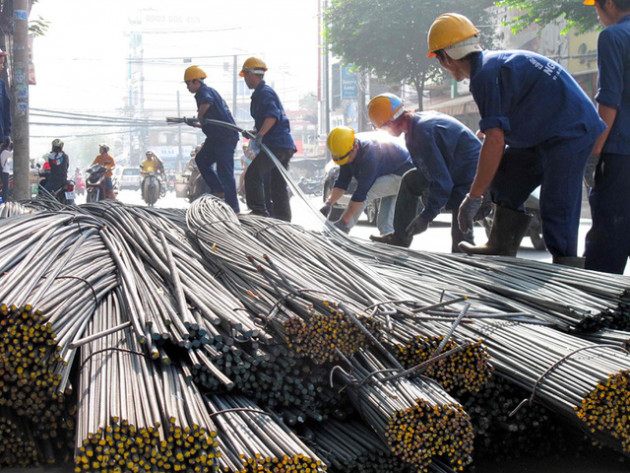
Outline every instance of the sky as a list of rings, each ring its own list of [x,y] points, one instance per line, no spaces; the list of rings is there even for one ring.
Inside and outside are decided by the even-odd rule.
[[[177,108],[178,92],[182,114],[194,115],[196,110],[194,99],[183,85],[183,71],[191,64],[200,65],[208,75],[207,83],[217,89],[232,106],[234,54],[239,68],[248,56],[261,57],[268,65],[266,80],[275,88],[287,109],[297,109],[299,98],[309,93],[317,93],[318,79],[318,0],[177,0],[39,0],[31,12],[30,20],[40,17],[51,23],[46,35],[33,40],[33,56],[37,85],[30,87],[29,99],[31,108],[118,117],[132,86],[139,91],[141,74],[145,109],[158,119],[172,114]],[[61,131],[57,128],[33,125],[31,129],[32,147]],[[132,32],[142,32],[142,45],[133,52],[131,48]],[[238,78],[243,100],[249,101],[249,92],[243,89],[242,78]],[[31,122],[43,121],[31,116]]]

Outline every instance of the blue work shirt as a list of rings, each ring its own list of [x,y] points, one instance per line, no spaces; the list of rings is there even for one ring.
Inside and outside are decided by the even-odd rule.
[[[276,122],[267,133],[263,136],[263,144],[271,148],[277,148],[290,149],[296,151],[295,145],[291,135],[289,122],[279,98],[275,91],[262,80],[255,89],[251,97],[250,112],[252,117],[254,118],[256,130],[260,130],[266,118],[275,118]]]
[[[352,163],[347,163],[340,167],[339,175],[334,185],[335,188],[347,189],[353,176],[357,179],[357,187],[351,198],[352,201],[359,202],[365,201],[368,192],[378,177],[389,174],[395,174],[401,176],[408,170],[414,168],[408,151],[398,144],[391,142],[383,142],[376,140],[367,140],[357,139],[359,147],[355,158]]]
[[[453,195],[453,188],[461,189],[464,193],[468,190],[474,178],[481,147],[481,142],[470,129],[451,116],[435,112],[419,112],[414,114],[410,121],[405,137],[406,145],[414,165],[424,176],[429,182],[429,193],[422,216],[426,221],[432,221],[444,207],[453,208],[461,203],[462,195]]]
[[[201,105],[210,104],[210,106],[203,118],[223,121],[228,123],[235,124],[233,117],[225,101],[216,90],[203,83],[195,94],[198,109]],[[202,123],[202,130],[210,142],[218,144],[231,144],[236,145],[239,139],[239,135],[237,131],[219,125]]]
[[[10,99],[6,89],[6,86],[3,80],[0,80],[0,140],[10,136],[12,123],[11,114]]]
[[[470,90],[481,114],[480,128],[482,132],[492,128],[499,128],[504,131],[506,144],[518,148],[527,148],[534,147],[553,139],[571,139],[586,135],[599,136],[606,126],[599,117],[593,104],[570,74],[557,63],[541,55],[528,51],[482,51],[471,62]]]
[[[598,68],[599,72],[597,102],[617,110],[617,114],[603,149],[605,153],[630,155],[630,15],[626,15],[618,23],[605,28],[600,34],[598,40]]]

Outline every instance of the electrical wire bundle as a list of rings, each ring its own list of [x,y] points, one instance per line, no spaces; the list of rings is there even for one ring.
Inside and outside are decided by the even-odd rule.
[[[210,472],[216,470],[218,463],[216,432],[214,424],[195,385],[186,381],[181,371],[172,365],[152,363],[134,333],[128,326],[112,332],[126,322],[122,315],[124,311],[124,301],[118,291],[111,293],[99,307],[86,332],[92,340],[82,346],[79,370],[77,441],[75,460],[77,471],[119,471],[155,472],[168,470]]]
[[[219,434],[219,448],[221,452],[219,463],[222,470],[228,472],[256,473],[260,471],[296,473],[316,473],[325,471],[326,467],[315,453],[308,448],[302,440],[279,420],[270,414],[262,410],[253,402],[242,396],[219,396],[213,395],[207,397],[207,404],[212,417],[216,423]]]

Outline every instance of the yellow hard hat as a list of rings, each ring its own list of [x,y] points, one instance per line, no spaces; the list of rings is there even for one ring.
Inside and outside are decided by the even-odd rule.
[[[373,97],[368,104],[368,110],[369,118],[375,127],[379,128],[389,121],[398,118],[404,111],[402,99],[395,95],[390,93],[386,93]]]
[[[239,74],[242,78],[244,76],[244,72],[249,70],[255,74],[263,75],[266,70],[267,72],[267,67],[264,61],[258,58],[254,57],[249,57],[251,58],[246,59]]]
[[[434,57],[436,51],[450,47],[469,39],[473,38],[479,34],[479,30],[474,25],[468,18],[460,14],[454,13],[447,13],[441,15],[434,21],[429,30],[428,35],[428,52],[427,57]],[[459,57],[454,57],[454,59],[459,59],[464,56]],[[479,50],[482,48],[474,48]]]
[[[186,82],[197,79],[205,79],[207,76],[205,72],[199,67],[195,65],[191,66],[190,66],[185,70],[184,77],[184,81]]]
[[[341,126],[333,129],[329,134],[327,140],[327,145],[332,155],[332,158],[335,163],[339,165],[343,165],[347,163],[350,153],[354,147],[355,139],[355,135],[354,131],[351,127]]]
[[[584,5],[595,5],[595,0],[584,0]]]

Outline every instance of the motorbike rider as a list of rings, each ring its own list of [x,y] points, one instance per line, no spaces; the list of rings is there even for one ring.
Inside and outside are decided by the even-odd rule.
[[[161,194],[163,195],[166,189],[165,184],[165,175],[163,163],[157,155],[152,151],[147,151],[145,155],[146,159],[140,164],[141,172],[143,176],[146,176],[146,173],[152,172],[156,173],[161,185]]]
[[[105,176],[105,199],[115,199],[114,188],[113,190],[112,174],[115,164],[114,158],[110,156],[108,152],[110,148],[105,144],[99,144],[99,153],[94,160],[92,165],[99,164],[107,169]]]
[[[54,192],[63,186],[64,186],[68,178],[69,161],[69,157],[63,150],[64,142],[57,138],[52,141],[52,149],[46,158],[50,168],[44,187],[48,192]]]

